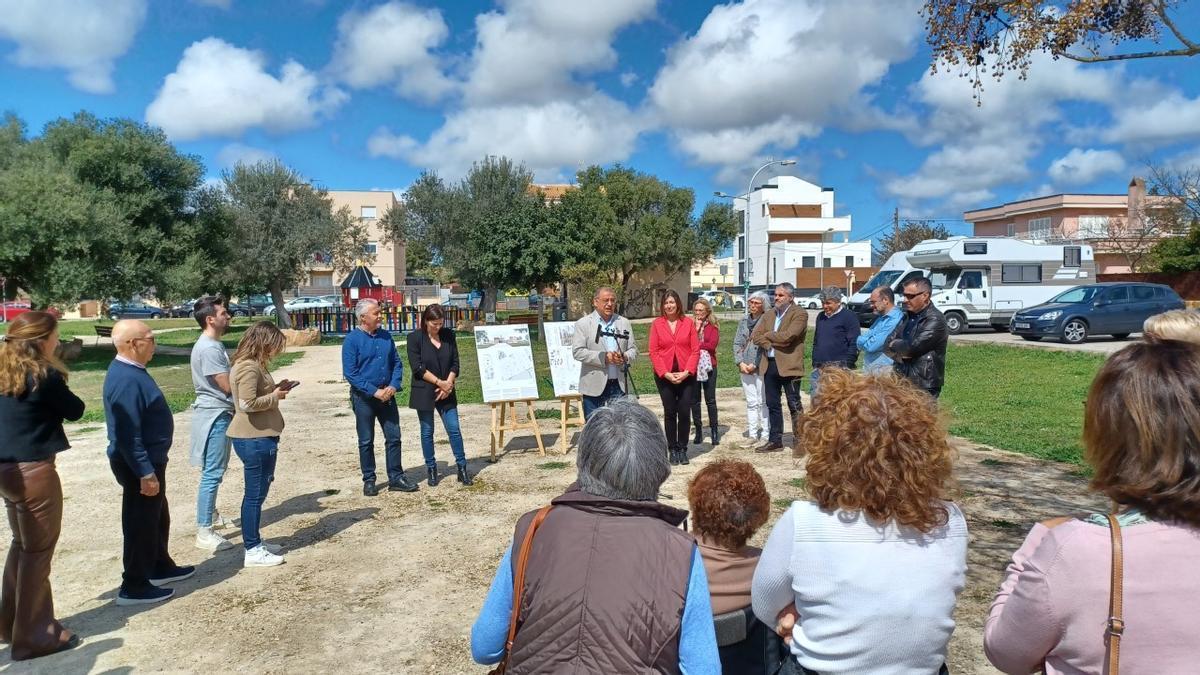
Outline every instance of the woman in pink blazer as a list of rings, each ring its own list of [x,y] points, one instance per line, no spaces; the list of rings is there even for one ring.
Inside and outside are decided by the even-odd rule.
[[[654,368],[656,385],[664,408],[665,428],[671,464],[689,464],[687,453],[690,410],[695,394],[695,376],[699,358],[699,343],[694,323],[684,312],[680,297],[674,290],[666,290],[662,301],[660,316],[652,322],[649,335],[650,357]]]

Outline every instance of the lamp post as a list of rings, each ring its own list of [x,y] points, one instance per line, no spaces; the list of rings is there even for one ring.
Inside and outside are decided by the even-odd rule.
[[[759,173],[773,165],[788,166],[795,165],[797,161],[789,159],[782,160],[772,160],[762,165],[752,174],[745,197],[746,202],[743,214],[743,235],[746,249],[745,262],[745,275],[743,285],[744,294],[748,299],[753,266],[753,260],[749,253],[750,245],[748,232],[750,196],[753,190],[753,185]],[[768,286],[770,282],[770,239],[768,231],[767,237],[765,262],[767,266],[765,272]],[[717,191],[714,196],[733,199],[736,197]]]
[[[825,239],[827,235],[833,231],[833,227],[828,227],[821,235],[819,259],[818,260],[820,270],[819,275],[819,285],[822,292],[824,291],[824,284],[823,277],[825,266],[823,254]]]

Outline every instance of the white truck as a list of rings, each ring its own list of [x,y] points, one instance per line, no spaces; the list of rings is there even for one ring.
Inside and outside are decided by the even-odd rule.
[[[868,301],[871,293],[874,289],[883,286],[891,287],[898,299],[901,293],[902,284],[915,277],[924,275],[924,270],[911,265],[908,260],[908,251],[902,251],[893,254],[876,273],[851,295],[847,303],[847,307],[856,314],[862,326],[869,326],[874,320],[876,315]]]
[[[1037,244],[1005,237],[969,237],[959,236],[941,240],[924,240],[905,254],[909,265],[927,270],[933,289],[931,301],[945,315],[948,331],[952,334],[960,333],[972,326],[989,326],[998,331],[1006,331],[1015,312],[1044,302],[1070,287],[1095,282],[1096,270],[1092,246],[1084,244]]]

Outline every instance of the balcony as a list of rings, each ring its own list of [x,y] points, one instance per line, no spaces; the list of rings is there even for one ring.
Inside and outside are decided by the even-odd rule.
[[[851,218],[847,216],[827,218],[815,218],[793,217],[788,218],[772,217],[767,218],[767,231],[771,234],[819,234],[831,230],[835,232],[850,232],[852,224]]]

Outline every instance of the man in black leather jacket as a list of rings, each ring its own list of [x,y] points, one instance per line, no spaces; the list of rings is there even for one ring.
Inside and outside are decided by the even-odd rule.
[[[902,292],[907,304],[904,317],[886,341],[885,353],[894,360],[896,372],[905,377],[917,387],[927,392],[935,398],[939,396],[944,383],[945,357],[948,340],[948,331],[943,314],[933,306],[930,299],[932,286],[926,277],[918,277],[907,282]]]

